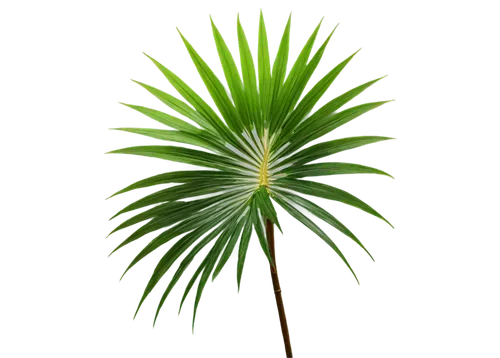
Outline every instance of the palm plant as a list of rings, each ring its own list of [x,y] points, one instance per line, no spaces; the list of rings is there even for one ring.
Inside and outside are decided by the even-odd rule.
[[[257,70],[244,32],[238,17],[237,28],[242,77],[224,40],[212,20],[212,30],[228,89],[221,82],[181,33],[182,39],[222,118],[182,80],[152,57],[148,57],[186,101],[181,100],[147,84],[135,81],[169,107],[186,118],[181,119],[157,110],[129,104],[125,105],[173,129],[116,128],[119,130],[199,147],[205,150],[163,145],[129,147],[109,152],[147,156],[205,167],[210,170],[177,171],[161,174],[136,182],[117,192],[113,196],[136,189],[167,183],[180,183],[175,186],[158,191],[132,203],[116,214],[113,218],[127,212],[158,204],[120,224],[112,233],[141,222],[148,221],[129,236],[113,252],[151,232],[161,229],[166,229],[148,243],[129,265],[124,274],[154,250],[172,240],[178,239],[159,261],[141,297],[136,313],[147,297],[163,276],[186,251],[159,303],[154,321],[171,291],[198,253],[209,244],[209,251],[195,271],[184,292],[181,306],[199,277],[194,304],[193,329],[197,310],[204,288],[211,275],[214,280],[223,268],[238,244],[237,281],[239,289],[248,246],[253,230],[269,262],[287,357],[292,357],[291,347],[276,266],[274,246],[274,224],[281,230],[273,201],[319,236],[340,258],[357,279],[349,263],[334,242],[303,211],[308,212],[329,224],[354,241],[371,256],[355,235],[331,214],[297,193],[338,201],[358,208],[387,222],[377,211],[356,197],[338,188],[301,179],[307,177],[361,173],[390,175],[382,171],[362,165],[338,162],[310,163],[333,154],[391,138],[375,136],[352,137],[323,142],[306,147],[310,143],[362,114],[380,106],[388,101],[368,103],[340,110],[348,102],[381,78],[363,84],[335,98],[311,114],[313,107],[356,53],[351,55],[327,74],[299,101],[307,83],[320,61],[333,32],[327,38],[309,61],[310,55],[321,24],[316,27],[287,75],[287,69],[291,19],[287,22],[274,63],[271,68],[265,24],[261,11],[259,25]]]

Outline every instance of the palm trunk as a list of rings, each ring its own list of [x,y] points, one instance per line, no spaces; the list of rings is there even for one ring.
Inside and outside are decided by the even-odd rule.
[[[286,318],[278,275],[277,270],[275,255],[274,232],[274,227],[273,223],[269,220],[267,220],[266,225],[266,233],[270,251],[271,256],[274,263],[274,267],[270,265],[271,276],[278,310],[281,328],[285,347],[286,355],[287,358],[293,358],[288,328]]]

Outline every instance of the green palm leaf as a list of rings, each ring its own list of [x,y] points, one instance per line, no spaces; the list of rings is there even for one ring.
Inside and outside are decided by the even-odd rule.
[[[200,126],[209,130],[213,130],[213,128],[203,116],[191,107],[182,101],[160,90],[153,87],[137,81],[133,81],[135,82],[147,90],[170,108],[192,120]],[[128,105],[130,107],[154,119],[165,117],[162,114],[148,108]],[[186,91],[180,93],[190,93],[188,88]],[[178,86],[180,90],[183,87]],[[159,63],[158,66],[162,66]]]
[[[169,146],[137,146],[112,151],[108,153],[131,154],[152,157],[162,159],[217,169],[227,171],[230,167],[243,169],[237,162],[221,156],[201,151],[181,147]]]
[[[314,163],[316,164],[290,166],[282,171],[290,178],[296,178],[331,175],[350,174],[376,174],[385,175],[393,178],[391,175],[383,171],[370,167],[357,164],[345,163]]]
[[[209,229],[209,225],[205,225],[185,235],[174,245],[169,250],[161,259],[155,269],[145,289],[138,306],[135,314],[136,316],[142,304],[149,294],[164,275],[180,256],[184,252],[204,234],[207,229]]]
[[[184,82],[172,72],[150,56],[146,55],[160,70],[172,85],[179,93],[183,97],[191,104],[198,113],[194,118],[201,116],[204,121],[208,122],[210,126],[204,125],[206,129],[212,130],[221,135],[228,136],[229,131],[222,121],[211,107]],[[193,53],[189,53],[192,57],[197,58]],[[202,64],[194,63],[199,65],[197,66],[202,66]],[[203,122],[198,124],[202,125]]]
[[[222,84],[210,68],[198,54],[191,45],[179,31],[179,33],[200,75],[216,105],[231,130],[235,132],[241,131],[242,127],[240,118],[237,115],[236,111],[227,94]],[[210,113],[217,127],[224,128],[224,133],[226,130],[222,122],[211,110],[205,109],[206,111]],[[205,102],[203,107],[209,107]]]
[[[245,101],[238,68],[233,54],[229,45],[226,40],[222,31],[217,23],[213,14],[209,14],[208,19],[210,33],[212,37],[216,56],[221,69],[222,79],[231,94],[232,101],[230,101],[221,83],[216,79],[208,69],[203,60],[200,61],[200,70],[204,72],[201,76],[208,85],[207,92],[210,93],[214,92],[216,95],[214,99],[216,103],[219,103],[220,110],[224,118],[233,118],[237,113],[243,114],[240,121],[231,121],[229,122],[233,130],[242,131],[244,125],[248,126],[250,120],[248,117],[248,106],[246,101]],[[201,66],[202,61],[204,66]]]
[[[362,247],[369,256],[373,259],[372,255],[371,255],[353,233],[338,220],[328,212],[312,202],[300,196],[289,193],[278,189],[274,189],[279,195],[301,206],[316,216],[334,227],[357,243],[361,247]]]
[[[353,107],[338,113],[336,112],[326,114],[321,116],[315,114],[296,128],[288,142],[290,145],[282,155],[292,153],[314,140],[319,138],[335,129],[367,112],[391,101],[383,101],[381,102],[369,103]]]
[[[201,147],[206,149],[218,151],[218,147],[216,143],[211,142],[208,140],[203,138],[200,133],[196,135],[186,132],[181,131],[163,130],[158,129],[138,128],[114,128],[114,130],[118,130],[142,135],[162,140],[188,144]]]
[[[167,126],[178,130],[187,132],[195,134],[201,134],[202,130],[180,119],[157,110],[152,109],[145,107],[137,106],[129,104],[120,103],[139,112],[144,114],[149,117]],[[172,107],[183,113],[187,116],[190,116],[190,112],[188,110],[184,111],[180,107],[177,107],[172,104],[171,108]],[[173,103],[173,96],[172,99],[167,103]],[[193,119],[197,117],[193,115]]]
[[[176,185],[155,192],[131,203],[111,218],[140,209],[146,209],[121,222],[110,234],[115,234],[128,227],[141,223],[113,252],[156,231],[156,236],[148,242],[127,267],[123,275],[151,253],[169,242],[173,243],[156,265],[139,301],[136,314],[152,291],[180,258],[185,254],[162,296],[154,318],[155,323],[168,296],[198,254],[207,246],[208,251],[192,274],[181,301],[181,308],[193,286],[198,282],[194,304],[193,327],[203,292],[210,277],[214,280],[227,265],[232,254],[237,251],[236,283],[240,290],[243,269],[253,231],[269,263],[278,304],[281,299],[274,248],[274,224],[281,230],[282,226],[273,202],[318,235],[338,256],[358,280],[346,258],[332,239],[322,230],[302,210],[327,223],[353,241],[371,256],[358,238],[333,215],[300,194],[338,201],[357,208],[390,223],[373,208],[351,194],[332,186],[302,179],[309,177],[349,174],[376,174],[390,176],[386,172],[358,164],[336,162],[310,163],[343,151],[390,139],[389,137],[373,136],[343,138],[307,145],[363,114],[388,102],[384,101],[366,103],[341,110],[343,106],[382,78],[367,82],[344,93],[315,110],[317,104],[357,52],[335,66],[305,93],[305,88],[323,57],[335,29],[324,39],[318,49],[312,52],[320,31],[321,21],[311,34],[287,75],[290,41],[291,15],[287,22],[272,67],[264,17],[261,11],[258,29],[258,48],[251,49],[239,17],[236,22],[240,69],[215,23],[210,19],[215,45],[224,74],[223,83],[179,30],[182,42],[217,108],[211,108],[191,87],[158,61],[148,56],[178,93],[179,99],[157,88],[135,81],[181,117],[179,118],[160,110],[129,104],[125,105],[168,127],[164,129],[144,128],[114,128],[120,131],[138,134],[160,140],[179,143],[193,147],[162,145],[137,146],[114,150],[107,153],[145,156],[207,168],[163,173],[136,182],[114,193],[111,197],[134,190],[164,184]],[[291,357],[291,349],[284,332],[286,351]]]
[[[120,211],[111,218],[112,219],[124,213],[155,204],[198,196],[225,191],[231,191],[231,189],[236,189],[227,185],[227,182],[218,181],[206,181],[196,180],[198,181],[193,181],[180,185],[161,190],[136,201]]]
[[[145,247],[134,259],[129,265],[122,276],[127,272],[141,260],[159,247],[180,235],[191,231],[206,224],[213,227],[234,210],[238,208],[239,203],[234,204],[234,201],[227,203],[225,202],[216,204],[201,211],[195,213],[183,221],[163,232],[151,241]]]
[[[337,66],[318,82],[307,94],[290,115],[290,116],[287,120],[281,135],[285,136],[300,123],[303,119],[312,109],[318,100],[319,100],[342,70],[351,60],[357,52],[356,52],[343,62]],[[327,38],[327,42],[333,33]],[[326,47],[326,43],[322,47]]]
[[[229,263],[232,252],[233,253],[237,243],[241,236],[241,229],[247,219],[240,217],[230,229],[225,234],[225,239],[219,239],[216,246],[209,251],[210,261],[205,264],[206,270],[204,271],[204,275],[199,278],[198,285],[194,295],[191,314],[192,319],[191,322],[192,326],[196,326],[198,322],[198,316],[201,302],[210,283],[214,283],[215,281],[226,268]]]
[[[249,242],[252,232],[252,221],[250,215],[247,215],[245,225],[241,237],[239,249],[238,254],[237,273],[237,277],[238,291],[240,288],[242,274],[246,257],[247,249],[248,251]]]
[[[374,136],[364,136],[362,137],[353,137],[334,140],[317,144],[298,152],[281,163],[282,167],[286,163],[293,163],[296,165],[302,165],[321,158],[337,153],[369,144],[387,140],[394,138]],[[271,170],[274,167],[270,167]]]
[[[262,117],[260,113],[259,95],[257,89],[257,82],[254,63],[250,49],[243,29],[238,16],[237,23],[237,29],[239,48],[244,88],[244,93],[243,97],[245,102],[247,105],[250,123],[249,131],[255,127],[261,132],[262,125],[261,121]]]
[[[150,234],[167,226],[170,222],[175,222],[192,214],[208,206],[212,208],[212,204],[217,200],[225,198],[230,198],[233,194],[241,192],[241,186],[208,186],[200,183],[199,188],[194,189],[190,186],[183,188],[174,187],[159,190],[152,194],[143,196],[136,201],[131,202],[132,206],[136,203],[145,207],[153,205],[150,209],[140,212],[133,209],[140,209],[143,207],[137,207],[127,210],[128,206],[113,217],[113,219],[120,215],[129,214],[130,216],[125,220],[116,224],[107,233],[108,237],[112,236],[120,231],[133,229],[132,231],[120,241],[108,255],[108,258],[135,242],[140,240]],[[180,198],[188,198],[191,202],[175,201]],[[147,221],[147,224],[137,227],[131,226],[141,223]],[[122,222],[126,224],[123,230]],[[209,198],[211,200],[200,200]],[[171,210],[175,207],[176,210]]]
[[[109,198],[133,190],[162,184],[175,183],[184,183],[209,179],[222,179],[241,180],[245,181],[246,179],[236,175],[227,172],[207,170],[196,170],[191,171],[184,171],[170,172],[157,175],[139,181],[132,184],[110,196]]]
[[[286,179],[279,179],[275,185],[279,188],[284,188],[300,192],[301,193],[341,202],[360,209],[377,217],[387,222],[392,227],[390,223],[376,211],[364,202],[352,195],[342,190],[325,184],[302,180],[290,179],[284,178]]]
[[[321,18],[308,36],[299,50],[290,68],[290,72],[286,78],[284,88],[288,88],[288,94],[283,90],[283,97],[279,103],[285,105],[281,108],[282,112],[278,115],[278,119],[275,124],[280,128],[283,124],[288,122],[294,116],[290,111],[294,109],[303,96],[303,92],[309,82],[319,67],[329,47],[340,24],[338,24],[332,28],[317,51],[311,57],[309,55],[325,21]],[[306,105],[299,107],[305,111],[309,110]],[[352,55],[355,57],[356,53]],[[299,108],[297,111],[300,112]]]
[[[298,210],[284,200],[278,195],[276,195],[275,200],[287,211],[294,217],[301,222],[315,233],[329,245],[339,256],[347,266],[354,276],[359,285],[359,281],[356,275],[347,261],[345,257],[332,240],[313,222]]]
[[[279,96],[281,95],[282,91],[283,84],[285,79],[289,52],[290,31],[291,23],[291,14],[290,14],[281,40],[275,60],[272,68],[271,93],[270,103],[273,105],[271,105],[270,114],[275,112],[279,106]],[[265,124],[268,129],[272,123],[271,118],[268,118],[268,122]]]
[[[262,124],[263,128],[269,119],[269,112],[271,107],[272,95],[271,71],[269,54],[267,34],[262,11],[260,13],[258,43],[258,63],[259,85],[260,103],[262,114],[261,126]]]
[[[180,264],[163,295],[159,303],[155,317],[154,324],[165,301],[169,294],[180,278],[197,254],[200,251],[216,237],[222,230],[227,224],[228,220],[209,233],[201,240],[195,246],[183,260]],[[204,227],[199,227],[198,230],[204,232],[208,230]]]
[[[279,92],[278,102],[273,103],[273,109],[275,109],[272,113],[273,117],[274,117],[269,126],[271,134],[281,125],[291,107],[295,104],[300,95],[297,89],[301,84],[302,77],[307,68],[307,62],[322,22],[322,19],[310,37],[299,55]],[[323,54],[324,48],[330,37],[329,36],[325,43],[318,51],[316,58],[310,62],[318,64],[317,63]]]

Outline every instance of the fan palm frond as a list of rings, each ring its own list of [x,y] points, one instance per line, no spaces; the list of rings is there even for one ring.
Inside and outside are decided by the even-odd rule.
[[[108,152],[145,156],[194,165],[207,170],[178,171],[161,174],[136,182],[117,192],[113,196],[141,188],[170,183],[178,185],[158,191],[132,203],[112,217],[143,208],[148,209],[128,219],[114,229],[111,234],[137,223],[144,223],[118,246],[113,252],[153,231],[163,230],[143,248],[126,269],[125,273],[151,253],[168,242],[175,241],[158,263],[143,293],[136,312],[167,271],[185,254],[163,295],[157,309],[155,321],[168,295],[202,249],[208,247],[209,251],[195,271],[185,290],[182,303],[197,281],[193,321],[205,286],[210,277],[215,280],[233,253],[237,252],[237,284],[239,289],[249,241],[254,231],[270,264],[274,267],[274,251],[266,234],[269,224],[281,228],[274,204],[278,205],[325,241],[355,275],[346,258],[328,235],[302,212],[307,212],[331,225],[352,240],[371,256],[358,238],[333,215],[299,194],[334,200],[358,208],[389,223],[381,214],[360,199],[338,188],[302,179],[310,177],[344,174],[368,173],[391,176],[383,171],[362,165],[337,162],[311,163],[339,152],[390,139],[378,136],[353,137],[326,141],[306,147],[310,143],[363,114],[382,105],[388,101],[368,103],[345,109],[340,108],[382,78],[367,82],[333,99],[317,110],[312,110],[337,77],[357,53],[352,54],[323,77],[302,97],[307,84],[320,61],[334,31],[330,33],[318,50],[312,54],[321,23],[314,30],[287,75],[291,19],[287,22],[274,62],[271,67],[265,23],[261,12],[258,36],[257,61],[255,61],[238,17],[237,28],[241,72],[216,25],[211,21],[212,30],[228,90],[183,35],[179,33],[196,68],[221,116],[173,72],[152,57],[147,56],[179,93],[180,99],[141,82],[137,83],[182,117],[178,117],[153,109],[130,104],[125,105],[172,129],[122,128],[115,129],[163,140],[196,146],[203,150],[167,145],[136,146]]]

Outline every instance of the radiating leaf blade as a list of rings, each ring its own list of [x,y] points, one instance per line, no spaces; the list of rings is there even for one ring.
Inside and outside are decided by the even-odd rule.
[[[301,151],[295,154],[282,163],[293,163],[296,165],[302,165],[315,160],[337,153],[366,145],[388,140],[395,138],[376,136],[362,136],[360,137],[349,137],[316,144]]]
[[[259,112],[260,107],[257,88],[257,82],[254,63],[252,56],[245,34],[238,15],[237,22],[237,29],[240,57],[243,79],[245,100],[248,106],[251,122],[253,126],[260,128],[260,122],[261,116]]]
[[[199,55],[183,35],[179,32],[179,33],[207,89],[230,129],[234,131],[241,131],[242,129],[241,121],[221,82],[206,63]]]
[[[305,194],[341,202],[350,205],[373,215],[383,220],[393,227],[385,218],[367,204],[354,196],[340,189],[324,184],[310,181],[284,178],[277,181],[277,186],[286,190],[293,190]]]
[[[212,250],[209,254],[214,256],[215,263],[214,261],[204,272],[204,276],[200,277],[198,286],[196,289],[191,310],[191,327],[195,327],[198,323],[200,308],[205,292],[210,284],[211,282],[213,284],[223,271],[227,265],[232,254],[238,238],[240,237],[241,231],[241,220],[236,221],[238,222],[232,224],[226,233],[225,236],[220,238],[217,247]]]
[[[247,252],[252,232],[252,214],[250,210],[246,216],[246,220],[244,228],[242,234],[238,253],[237,274],[237,280],[238,290],[240,289],[241,279]]]
[[[322,19],[309,38],[298,57],[288,75],[282,89],[281,88],[277,103],[273,103],[273,108],[275,110],[272,115],[276,117],[276,119],[272,124],[269,131],[272,133],[281,125],[282,121],[286,115],[287,111],[291,104],[293,94],[291,95],[294,87],[301,76],[302,73],[306,67],[309,56],[313,46],[322,21]]]
[[[360,94],[369,87],[385,77],[384,76],[377,79],[370,81],[351,90],[333,99],[323,106],[307,119],[307,122],[304,122],[304,126],[308,126],[311,122],[312,123],[318,118],[324,117],[333,113],[339,109],[345,104]]]
[[[383,171],[367,166],[356,164],[336,162],[330,163],[319,163],[304,165],[299,165],[288,167],[282,171],[286,174],[288,178],[298,178],[330,175],[353,174],[375,174],[384,175],[393,178],[391,175]]]
[[[229,49],[220,32],[216,26],[211,16],[210,16],[212,31],[223,70],[229,86],[231,92],[235,98],[237,94],[241,94],[242,87],[242,83],[240,75],[237,67],[233,57]],[[239,89],[238,91],[234,91],[235,89]]]
[[[214,226],[222,221],[232,212],[238,207],[235,206],[226,207],[220,204],[199,212],[169,229],[163,232],[150,242],[134,259],[129,265],[122,276],[122,277],[134,266],[145,257],[158,248],[173,239],[184,233],[194,230],[203,225],[210,223]]]
[[[210,125],[209,130],[215,130],[224,137],[229,138],[231,137],[227,129],[222,121],[210,106],[183,81],[171,71],[150,56],[146,55],[157,66],[167,79],[183,98],[185,98]]]
[[[373,257],[359,240],[353,233],[331,214],[322,208],[310,201],[300,196],[285,192],[279,190],[279,194],[287,199],[288,199],[301,206],[317,217],[326,222],[350,238],[360,246],[370,257],[374,261]]]
[[[359,284],[359,281],[356,275],[347,260],[343,254],[331,239],[313,222],[298,210],[288,203],[283,198],[279,196],[275,196],[274,200],[299,221],[320,237],[324,241],[335,251],[347,266]]]
[[[340,73],[356,54],[356,52],[338,65],[325,76],[307,93],[302,101],[298,105],[287,119],[285,126],[280,135],[284,136],[288,135],[305,117],[313,108],[314,106],[323,95]]]
[[[198,146],[204,148],[211,150],[218,150],[218,146],[209,141],[202,138],[201,136],[192,134],[187,132],[155,129],[147,128],[111,128],[114,130],[118,130],[142,135],[162,140],[176,142]]]
[[[263,214],[264,222],[268,219],[273,223],[277,225],[280,231],[282,232],[278,219],[277,214],[271,201],[266,187],[261,186],[255,193],[256,204],[262,213]]]
[[[365,113],[391,101],[382,101],[380,102],[368,103],[353,107],[340,112],[331,114],[321,117],[319,117],[312,122],[307,120],[302,123],[293,134],[290,140],[291,145],[286,149],[283,155],[290,153],[304,146],[314,140],[319,138],[337,128],[360,116]]]
[[[258,43],[258,63],[259,83],[260,105],[261,103],[262,118],[261,123],[263,124],[268,122],[271,100],[271,73],[268,43],[267,34],[262,11],[260,13]]]
[[[198,124],[202,127],[208,130],[213,130],[213,126],[209,122],[209,121],[187,104],[180,100],[156,88],[140,82],[134,80],[132,81],[138,84],[147,90],[165,104],[177,112],[183,115],[192,120]],[[144,109],[144,107],[135,106],[130,108],[132,108],[137,110],[149,116],[154,115],[151,118],[158,120],[158,113],[151,113],[148,108]]]
[[[164,189],[146,196],[130,204],[113,216],[110,220],[124,213],[151,205],[169,201],[173,201],[193,197],[221,192],[232,192],[236,192],[239,188],[228,188],[227,183],[215,180],[209,181],[203,181],[194,181]]]
[[[252,222],[258,237],[260,245],[270,264],[274,267],[274,261],[271,256],[270,250],[265,231],[265,223],[257,205],[255,201],[252,201],[251,211],[252,215]]]
[[[132,105],[130,104],[120,103],[139,112],[165,125],[175,129],[195,134],[198,134],[202,132],[202,130],[180,119],[157,110],[152,109],[145,107]]]
[[[208,234],[201,240],[194,247],[182,261],[179,266],[171,280],[167,288],[162,296],[160,301],[155,315],[154,323],[155,325],[159,313],[165,301],[169,294],[180,278],[189,265],[193,260],[199,251],[200,251],[209,243],[219,235],[221,231],[225,228],[227,222],[220,225]]]
[[[277,108],[279,105],[279,97],[281,93],[286,74],[287,65],[288,61],[289,50],[290,34],[291,18],[291,14],[290,14],[284,31],[272,69],[271,86],[271,103],[272,113],[274,113],[274,108]],[[275,117],[271,116],[269,119],[269,125],[265,126],[268,127],[274,125]]]
[[[111,154],[130,154],[151,157],[194,165],[203,167],[207,167],[227,171],[229,167],[239,167],[239,165],[226,157],[196,150],[181,147],[169,146],[137,146],[114,150],[107,153]]]
[[[206,179],[237,179],[238,177],[231,173],[221,171],[207,170],[192,170],[190,171],[178,171],[165,173],[153,176],[136,182],[120,190],[109,197],[110,198],[123,193],[133,190],[162,184],[175,183],[183,183]]]

